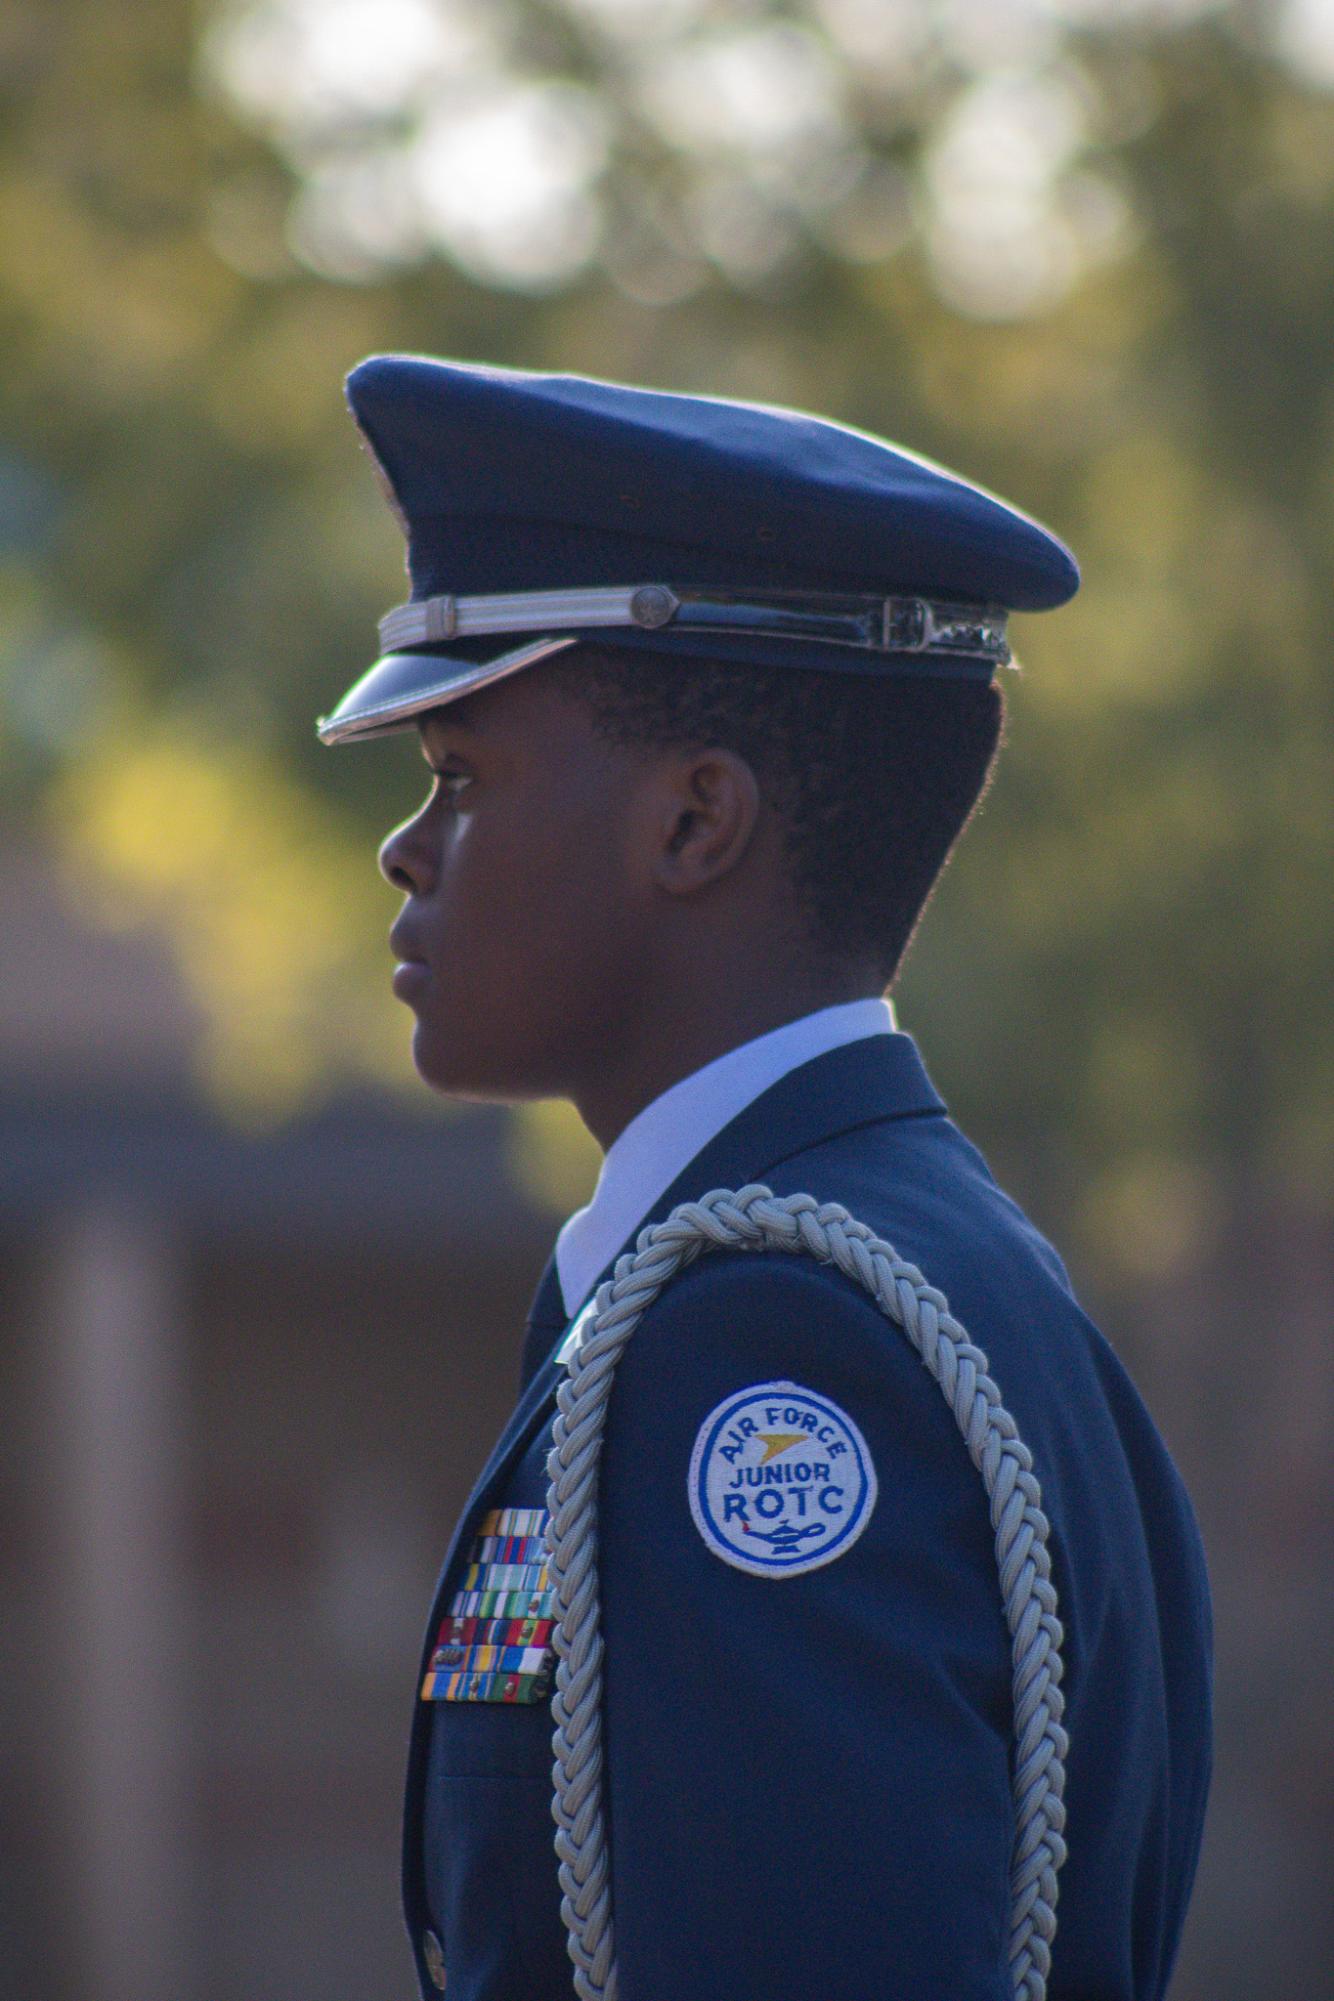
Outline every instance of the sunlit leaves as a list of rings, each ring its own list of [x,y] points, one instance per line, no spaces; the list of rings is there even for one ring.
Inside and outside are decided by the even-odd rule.
[[[1332,1067],[1315,1032],[1329,987],[1328,606],[1334,595],[1334,112],[1316,36],[1318,10],[1164,0],[809,0],[786,7],[687,0],[220,0],[198,23],[179,0],[120,10],[69,0],[5,24],[1,158],[0,752],[12,811],[54,781],[50,818],[85,909],[160,925],[210,1023],[203,1065],[224,1102],[273,1117],[353,1074],[409,1076],[403,1015],[385,998],[387,892],[373,874],[374,843],[415,802],[420,770],[393,743],[330,758],[311,725],[369,660],[375,616],[402,595],[401,546],[340,409],[339,378],[366,351],[404,347],[805,405],[898,437],[1012,496],[1066,535],[1084,562],[1085,589],[1060,615],[1019,620],[1010,742],[996,787],[943,886],[905,975],[901,1007],[955,1102],[1021,1185],[1087,1186],[1086,1242],[1112,1265],[1133,1236],[1161,1272],[1192,1242],[1222,1160],[1235,1159],[1314,1188]],[[561,1113],[536,1112],[516,1129],[525,1184],[559,1206],[586,1184]]]
[[[250,1121],[279,1119],[337,1080],[400,1072],[401,1020],[390,1033],[388,998],[371,1006],[362,973],[372,948],[385,966],[384,932],[394,899],[375,876],[360,836],[317,809],[267,751],[220,738],[201,709],[189,725],[132,713],[82,741],[49,797],[46,820],[72,898],[94,923],[133,925],[152,917],[172,940],[180,967],[207,1024],[203,1061],[208,1082],[229,1111]]]
[[[1084,267],[1121,249],[1129,222],[1115,182],[1081,167],[1092,87],[1056,59],[1060,41],[1047,10],[1020,0],[1005,8],[864,7],[842,0],[794,11],[687,4],[655,10],[598,0],[481,9],[462,0],[400,0],[376,10],[365,0],[223,0],[204,46],[204,74],[281,148],[301,180],[288,232],[296,256],[323,275],[361,280],[442,251],[483,281],[529,288],[572,282],[595,260],[635,298],[648,300],[654,260],[673,271],[664,299],[703,283],[704,270],[680,253],[683,236],[731,283],[754,289],[800,261],[805,243],[840,245],[854,256],[891,256],[917,225],[897,186],[892,148],[924,149],[921,230],[944,298],[983,319],[1027,314],[1064,295]],[[534,63],[529,28],[538,15],[559,28],[568,74]],[[630,247],[635,231],[649,240],[644,255]],[[593,90],[581,71],[601,68]]]

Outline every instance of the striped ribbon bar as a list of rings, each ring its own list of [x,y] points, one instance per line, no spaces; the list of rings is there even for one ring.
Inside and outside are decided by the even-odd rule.
[[[549,1698],[554,1657],[549,1643],[556,1612],[544,1553],[545,1509],[505,1508],[490,1511],[482,1519],[464,1571],[439,1630],[422,1688],[422,1700],[536,1704]]]

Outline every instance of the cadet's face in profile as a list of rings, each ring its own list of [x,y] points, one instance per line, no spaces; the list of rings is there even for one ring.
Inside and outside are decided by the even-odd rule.
[[[643,762],[599,740],[584,709],[532,669],[429,714],[421,724],[422,749],[435,781],[421,810],[389,836],[380,853],[381,869],[407,898],[389,939],[398,961],[393,991],[415,1011],[414,1060],[422,1077],[443,1092],[464,1097],[516,1098],[569,1092],[633,1011],[637,940],[649,909],[648,889],[635,865],[635,796]]]

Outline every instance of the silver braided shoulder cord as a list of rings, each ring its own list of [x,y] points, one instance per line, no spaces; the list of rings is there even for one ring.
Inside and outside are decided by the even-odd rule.
[[[597,1474],[608,1400],[618,1358],[643,1315],[672,1277],[707,1249],[779,1251],[812,1256],[858,1282],[907,1337],[949,1404],[988,1495],[1005,1616],[1012,1639],[1015,1831],[1011,1864],[1010,1964],[1016,2001],[1044,2001],[1056,1923],[1057,1875],[1065,1856],[1061,1632],[1047,1548],[1048,1527],[1030,1455],[989,1374],[987,1358],[950,1314],[946,1300],[916,1269],[839,1205],[801,1194],[780,1198],[760,1184],[714,1191],[645,1230],[602,1287],[559,1390],[548,1469],[548,1547],[557,1614],[553,1808],[563,1915],[579,2001],[615,2001],[617,1985],[602,1788],[600,1619],[597,1583]]]

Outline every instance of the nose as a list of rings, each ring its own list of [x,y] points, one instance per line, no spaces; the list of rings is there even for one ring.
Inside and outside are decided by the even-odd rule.
[[[379,850],[378,861],[381,872],[389,883],[406,894],[425,895],[433,882],[433,870],[423,824],[425,816],[424,811],[413,816],[391,831]]]

